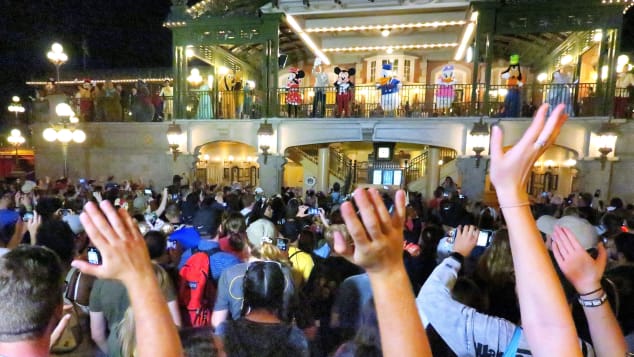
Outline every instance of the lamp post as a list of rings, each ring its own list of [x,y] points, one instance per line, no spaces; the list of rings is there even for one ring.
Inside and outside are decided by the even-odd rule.
[[[173,156],[173,160],[176,161],[181,152],[180,153],[179,147],[182,134],[181,126],[173,121],[169,126],[166,134],[169,148]]]
[[[484,152],[489,145],[489,138],[490,134],[488,125],[482,121],[482,117],[479,122],[475,122],[469,134],[471,138],[472,142],[472,149],[475,153],[476,164],[476,168],[479,168],[481,157],[482,159],[482,152]]]
[[[607,157],[610,153],[614,151],[619,132],[617,130],[615,125],[609,121],[606,123],[602,124],[596,134],[598,139],[598,150],[601,154],[599,158],[601,162],[601,169],[604,170]]]
[[[259,148],[264,156],[264,164],[267,165],[267,159],[269,154],[268,150],[272,147],[270,142],[273,136],[274,132],[272,126],[272,124],[268,123],[265,118],[265,122],[261,124],[257,132]]]
[[[67,103],[61,103],[56,106],[56,113],[61,119],[59,122],[44,130],[43,135],[44,139],[49,142],[53,142],[57,141],[61,143],[64,163],[64,167],[63,172],[65,178],[68,174],[68,165],[67,161],[68,151],[68,146],[70,142],[74,142],[80,144],[86,140],[86,135],[84,131],[75,127],[79,121],[72,109]]]
[[[53,43],[51,47],[51,51],[47,52],[47,57],[50,62],[53,63],[56,68],[56,77],[58,83],[60,79],[60,67],[68,60],[68,56],[64,53],[62,45],[58,43]]]
[[[18,150],[21,145],[25,142],[25,138],[21,135],[21,133],[19,129],[12,129],[10,133],[10,135],[7,139],[10,144],[15,147],[15,164],[17,169],[18,162],[18,158],[19,154]]]
[[[25,108],[24,107],[21,103],[20,101],[20,97],[16,96],[14,96],[13,95],[11,104],[8,106],[8,110],[13,113],[15,114],[16,122],[17,124],[19,114],[25,112]]]

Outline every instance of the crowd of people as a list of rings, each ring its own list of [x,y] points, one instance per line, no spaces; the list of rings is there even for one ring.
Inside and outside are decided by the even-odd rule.
[[[502,149],[502,130],[492,128],[490,177],[498,196],[499,208],[467,201],[451,178],[445,179],[430,200],[413,193],[357,189],[347,196],[336,186],[329,195],[307,192],[305,196],[283,187],[279,193],[264,192],[261,188],[187,182],[179,175],[164,189],[112,178],[102,184],[84,180],[74,183],[66,179],[5,184],[0,202],[0,301],[0,356],[43,356],[66,353],[117,356],[383,356],[622,356],[633,350],[634,312],[629,302],[634,295],[634,207],[614,198],[600,210],[592,195],[584,193],[557,200],[547,195],[534,202],[526,195],[524,181],[534,163],[556,137],[566,118],[561,105],[547,118],[547,106],[543,106],[520,141],[507,152]]]

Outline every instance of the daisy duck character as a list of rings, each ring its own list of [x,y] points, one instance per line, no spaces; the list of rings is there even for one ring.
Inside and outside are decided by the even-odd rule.
[[[392,63],[386,63],[382,65],[382,76],[376,85],[377,89],[381,89],[381,98],[380,103],[383,110],[387,112],[393,112],[399,107],[399,90],[401,86],[401,81],[396,78],[392,73]]]
[[[504,104],[504,110],[502,114],[503,117],[520,117],[521,101],[520,89],[523,85],[523,80],[519,60],[519,55],[515,54],[510,56],[510,64],[508,68],[501,73],[501,77],[506,80],[506,84],[508,89]]]
[[[439,76],[436,81],[437,86],[436,95],[436,107],[440,109],[451,108],[454,98],[454,86],[455,82],[454,71],[454,65],[448,64],[443,67]]]
[[[293,112],[295,117],[299,116],[298,115],[298,108],[302,103],[302,97],[299,88],[302,79],[305,75],[304,71],[297,69],[299,68],[291,67],[288,74],[286,86],[287,89],[286,98],[288,117],[291,117]]]
[[[355,69],[351,68],[346,70],[335,66],[334,72],[338,75],[337,79],[334,84],[336,91],[336,97],[337,111],[336,116],[344,117],[344,111],[346,118],[350,116],[350,105],[353,99],[353,95],[354,83],[352,82],[350,77],[355,74]]]

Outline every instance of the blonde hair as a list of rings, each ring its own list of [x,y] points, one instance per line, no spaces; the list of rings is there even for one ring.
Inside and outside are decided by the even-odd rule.
[[[132,357],[136,356],[136,343],[135,324],[135,320],[131,306],[128,306],[121,321],[117,325],[115,329],[117,338],[121,347],[121,352],[123,357]],[[165,270],[157,264],[153,263],[153,269],[160,288],[163,290],[168,287],[170,278]]]
[[[276,245],[269,243],[263,243],[259,249],[261,259],[264,260],[276,261],[284,264],[290,266],[290,262],[287,257]]]
[[[324,238],[331,249],[335,248],[334,247],[334,238],[335,232],[340,232],[342,235],[346,243],[349,244],[353,243],[353,239],[349,233],[345,224],[333,224],[328,227],[324,233]]]

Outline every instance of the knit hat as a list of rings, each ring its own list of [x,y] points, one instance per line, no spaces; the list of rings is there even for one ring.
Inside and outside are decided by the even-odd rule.
[[[559,219],[548,215],[544,215],[539,218],[536,223],[539,230],[545,234],[552,235],[555,227],[558,226],[569,229],[583,248],[587,250],[593,248],[595,248],[599,240],[599,237],[595,228],[586,220],[582,218],[574,216],[565,216]]]

